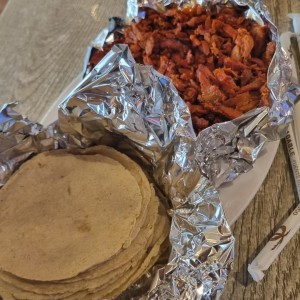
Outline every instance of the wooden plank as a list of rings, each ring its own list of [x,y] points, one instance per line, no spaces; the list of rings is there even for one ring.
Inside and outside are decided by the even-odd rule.
[[[255,283],[247,271],[247,267],[278,228],[280,223],[292,212],[296,202],[294,194],[293,177],[284,142],[282,142],[268,175],[265,181],[252,202],[233,227],[233,231],[236,238],[236,258],[233,273],[229,280],[224,293],[222,299],[238,300],[243,299],[300,299],[300,260],[297,249],[300,242],[300,234],[298,233],[289,243],[267,272],[265,277],[261,283]],[[265,2],[272,16],[274,22],[278,27],[280,33],[289,30],[290,26],[290,21],[286,15],[291,12],[300,12],[300,1],[294,1],[266,0]]]
[[[125,0],[106,1],[102,0],[25,0],[10,0],[0,18],[0,105],[14,99],[20,100],[18,110],[28,115],[33,120],[44,114],[64,88],[81,72],[82,64],[86,48],[89,42],[107,22],[108,16],[125,15]],[[298,233],[287,246],[267,273],[262,283],[258,284],[253,282],[247,272],[247,266],[264,245],[268,238],[274,233],[273,228],[291,212],[295,203],[293,190],[291,170],[282,143],[265,182],[260,189],[254,200],[237,222],[233,228],[236,239],[236,257],[234,269],[231,275],[222,298],[230,300],[251,299],[300,299],[300,259],[297,247],[300,241],[300,237]],[[287,17],[288,12],[300,12],[300,0],[265,0],[276,24],[281,32],[288,30],[290,22]]]
[[[125,14],[125,1],[116,1],[114,5],[108,5],[106,0],[48,0],[44,1],[36,0],[26,0],[26,6],[24,0],[11,0],[0,18],[0,89],[1,93],[0,105],[14,99],[20,102],[18,109],[34,120],[44,114],[49,107],[62,91],[82,69],[85,52],[89,43],[107,23],[109,16]]]
[[[300,261],[297,248],[300,242],[300,234],[298,233],[289,243],[267,272],[265,277],[261,283],[255,283],[247,271],[247,267],[263,247],[268,240],[278,228],[276,225],[283,221],[292,211],[295,204],[295,200],[292,184],[293,180],[286,154],[284,141],[280,146],[272,166],[265,181],[252,202],[233,227],[234,236],[236,237],[236,259],[233,272],[229,280],[222,298],[223,299],[237,300],[242,299],[300,299],[299,279],[300,277]]]
[[[290,21],[288,17],[287,18],[288,13],[295,12],[300,12],[300,1],[296,0],[284,0],[286,1],[278,0],[264,0],[264,2],[268,8],[272,17],[273,21],[276,25],[277,26],[280,33],[281,33],[290,29]]]
[[[0,0],[0,15],[1,13],[4,9],[6,5],[8,0]]]

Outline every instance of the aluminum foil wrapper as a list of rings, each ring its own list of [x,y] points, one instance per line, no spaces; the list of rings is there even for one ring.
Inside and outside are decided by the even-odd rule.
[[[11,105],[4,107],[0,115],[0,135],[2,139],[0,151],[0,178],[3,184],[19,164],[35,153],[51,149],[78,147],[83,148],[98,144],[106,144],[115,147],[132,156],[137,157],[152,170],[154,181],[173,203],[170,212],[172,218],[170,241],[172,248],[168,263],[160,268],[157,265],[155,276],[151,273],[129,289],[123,299],[211,299],[218,298],[222,292],[233,261],[234,240],[222,209],[216,187],[226,181],[233,180],[237,175],[250,169],[266,141],[280,138],[285,134],[286,128],[292,117],[293,105],[299,94],[299,87],[291,86],[289,61],[277,43],[277,50],[270,67],[268,75],[268,84],[272,94],[273,104],[271,108],[260,108],[252,111],[235,120],[215,125],[203,131],[196,137],[193,130],[189,110],[169,79],[148,66],[136,64],[127,47],[123,45],[115,46],[90,73],[86,75],[76,90],[71,93],[59,107],[59,120],[47,128],[31,122],[14,112]],[[248,5],[247,17],[270,24],[274,41],[278,41],[276,28],[270,21],[268,12],[260,2],[246,1],[198,1],[198,3],[205,5],[220,3]],[[167,4],[192,5],[197,1],[164,1],[128,1],[128,19],[143,17],[143,7],[152,7],[163,10]],[[123,22],[113,17],[109,27],[104,30],[93,43],[93,47],[102,47],[105,42],[113,42],[115,34],[122,34]],[[152,287],[145,288],[144,284],[150,282]],[[17,126],[25,129],[17,130]]]
[[[11,175],[22,163],[33,155],[42,151],[50,150],[54,149],[56,144],[53,138],[53,131],[51,127],[46,129],[44,129],[42,125],[32,122],[15,111],[14,110],[15,103],[11,103],[3,106],[0,111],[0,187],[1,188]]]
[[[234,240],[220,204],[218,192],[206,177],[202,176],[196,156],[197,140],[192,125],[189,110],[168,77],[163,76],[149,66],[136,64],[127,45],[118,45],[113,48],[83,80],[76,90],[60,105],[56,136],[62,147],[88,147],[95,144],[109,144],[132,156],[135,152],[152,170],[153,178],[162,191],[171,199],[173,208],[169,211],[172,217],[170,237],[172,249],[168,264],[159,269],[150,293],[138,294],[136,288],[140,289],[141,283],[131,288],[131,292],[123,299],[132,298],[134,294],[139,299],[200,299],[204,297],[213,297],[222,291],[233,260],[233,250]]]
[[[277,140],[283,138],[286,134],[288,125],[292,120],[293,110],[293,106],[300,96],[300,86],[291,83],[291,66],[289,58],[281,47],[276,26],[272,23],[270,15],[266,7],[262,1],[245,0],[134,0],[127,0],[127,18],[126,23],[136,22],[145,17],[145,8],[148,7],[160,11],[165,10],[168,5],[173,4],[180,6],[199,4],[207,7],[218,4],[232,6],[243,6],[246,8],[245,13],[245,17],[253,20],[262,25],[267,24],[271,30],[272,40],[276,42],[276,51],[268,71],[268,86],[270,90],[273,103],[272,108],[259,108],[252,111],[235,120],[214,125],[201,132],[198,136],[197,149],[197,158],[201,167],[202,172],[210,179],[214,186],[218,187],[225,182],[233,181],[239,174],[244,173],[250,170],[263,147],[265,142]],[[86,75],[89,71],[88,63],[92,48],[100,49],[105,45],[117,40],[125,26],[125,21],[115,17],[110,19],[110,24],[105,30],[101,31],[97,38],[92,42],[92,47],[88,49],[85,61],[85,67]]]
[[[172,201],[173,206],[172,215],[172,226],[170,236],[172,251],[168,264],[157,272],[156,279],[153,283],[151,292],[143,298],[158,299],[206,299],[218,297],[223,289],[233,256],[233,239],[223,215],[215,188],[226,182],[234,180],[239,174],[249,171],[253,166],[255,161],[266,142],[279,139],[285,136],[288,125],[292,120],[293,106],[300,94],[300,87],[290,83],[291,71],[290,62],[280,45],[276,26],[272,22],[268,11],[262,1],[240,0],[231,1],[213,0],[127,0],[127,24],[133,21],[138,21],[145,16],[144,8],[148,7],[158,10],[164,10],[169,4],[176,4],[180,6],[199,4],[209,6],[215,4],[235,5],[246,6],[245,16],[256,21],[261,25],[268,24],[271,32],[272,40],[276,42],[276,51],[268,71],[268,86],[270,90],[273,103],[271,108],[264,107],[253,110],[235,120],[214,125],[200,132],[196,139],[191,136],[187,138],[186,132],[179,135],[173,131],[175,144],[169,143],[165,151],[152,146],[146,150],[145,143],[140,143],[136,136],[129,138],[135,143],[134,147],[147,156],[154,168],[154,175],[157,182],[163,185],[163,189]],[[125,25],[120,19],[112,18],[107,36],[103,31],[93,43],[93,48],[102,49],[105,43],[111,43],[120,36]],[[159,116],[150,115],[151,124],[146,116],[143,123],[152,126],[151,132],[156,134],[150,140],[159,140],[157,133],[158,126],[153,131],[153,125],[161,126],[169,112],[168,110]],[[221,246],[220,239],[221,228],[226,228],[225,246]],[[103,75],[98,66],[88,76],[88,81],[95,76],[95,71]],[[82,91],[86,94],[100,94],[94,90],[90,90],[91,86],[88,82],[88,89]],[[198,166],[205,177],[196,176]],[[100,63],[102,67],[108,63],[107,56]],[[106,127],[107,131],[112,131],[110,124]],[[122,133],[127,128],[122,123]],[[75,142],[80,145],[83,141],[79,139]],[[184,177],[176,176],[185,171]],[[90,55],[86,55],[86,66]],[[61,107],[66,111],[66,103]],[[140,132],[146,132],[142,129],[137,127]],[[188,133],[192,131],[190,123]],[[131,293],[126,299],[135,295]],[[121,82],[114,79],[110,82]],[[186,109],[186,117],[190,118]],[[195,186],[194,190],[190,190],[191,186]],[[137,299],[141,299],[141,295],[137,295]],[[196,177],[198,182],[194,185]],[[156,74],[152,69],[151,74]],[[149,88],[154,88],[152,83]],[[211,229],[212,236],[208,233]],[[216,221],[211,223],[212,219]]]
[[[150,170],[157,185],[172,202],[172,207],[169,212],[172,217],[170,236],[171,252],[168,264],[157,266],[140,281],[123,294],[119,299],[189,299],[214,298],[222,291],[233,261],[234,238],[231,233],[221,206],[218,192],[206,177],[202,175],[195,155],[197,146],[196,137],[194,133],[188,108],[169,79],[148,66],[136,64],[127,46],[121,45],[114,47],[96,67],[60,105],[58,121],[46,128],[31,122],[14,111],[11,103],[1,110],[1,152],[0,176],[4,183],[16,168],[33,154],[52,149],[77,147],[84,148],[97,144],[104,144],[112,146],[140,160]],[[10,173],[6,172],[6,165],[10,165]]]

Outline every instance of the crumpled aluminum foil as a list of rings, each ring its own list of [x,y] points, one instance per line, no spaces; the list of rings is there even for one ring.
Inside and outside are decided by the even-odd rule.
[[[270,28],[273,40],[277,43],[276,52],[268,71],[268,83],[273,101],[272,107],[255,109],[235,120],[214,125],[199,133],[195,141],[191,133],[191,124],[185,124],[184,128],[190,128],[183,135],[177,136],[176,132],[171,131],[174,144],[167,142],[167,153],[160,146],[159,151],[152,144],[150,148],[126,132],[135,147],[143,154],[147,153],[147,157],[154,167],[154,177],[172,201],[173,206],[170,239],[172,246],[172,251],[168,265],[157,272],[157,276],[151,292],[144,298],[159,299],[197,299],[218,297],[222,290],[233,258],[233,239],[227,224],[223,217],[216,219],[217,223],[210,224],[211,219],[208,215],[214,218],[218,210],[219,202],[215,189],[211,187],[201,188],[199,193],[198,188],[204,186],[198,182],[192,193],[186,185],[194,186],[198,165],[209,180],[201,178],[205,181],[205,186],[210,181],[215,188],[226,182],[235,179],[239,174],[250,170],[263,147],[266,141],[279,139],[284,137],[288,124],[292,121],[293,105],[300,94],[300,87],[290,84],[291,72],[290,63],[278,41],[277,27],[271,22],[270,15],[261,1],[243,0],[230,1],[210,0],[127,0],[127,24],[133,20],[137,21],[145,16],[144,11],[145,6],[158,10],[163,10],[168,4],[187,5],[192,5],[196,3],[203,5],[217,4],[248,5],[245,15],[262,25],[267,23]],[[125,25],[120,19],[111,18],[107,36],[103,30],[92,45],[96,48],[101,49],[105,43],[113,43],[115,32],[118,39]],[[168,110],[163,113],[150,117],[151,123],[150,128],[154,124],[159,127],[151,130],[154,135],[151,139],[159,141],[156,131],[162,128],[164,118],[169,114]],[[89,88],[82,93],[99,95],[91,81],[97,82],[98,78],[95,74],[89,74],[86,84]],[[220,246],[220,237],[217,224],[220,220],[227,236],[225,248]],[[205,197],[198,208],[199,195],[204,192],[210,190],[216,205],[208,205],[210,197]],[[92,72],[96,72],[102,76],[106,72],[100,71],[111,59],[107,55]],[[119,126],[118,134],[121,126],[124,133],[124,114],[122,114],[122,126],[118,121],[113,126],[115,133],[115,126]],[[61,106],[65,113],[70,100],[74,100],[75,94]],[[104,76],[107,81],[120,83],[119,77],[112,79]],[[215,252],[216,248],[209,244],[209,239],[212,244],[217,242],[220,252]],[[214,238],[208,239],[208,228],[214,232]],[[126,75],[127,78],[131,78],[130,83],[136,79],[140,87],[139,78]],[[85,126],[81,122],[79,135],[83,138],[82,131]],[[107,124],[103,127],[112,132],[112,126]],[[144,117],[144,124],[149,124],[149,117]],[[144,132],[144,126],[137,127],[138,131]],[[179,179],[175,180],[178,174],[184,175]],[[80,145],[83,141],[79,139],[75,142]],[[198,259],[206,252],[205,259]],[[116,116],[111,119],[110,113],[109,121],[115,120]],[[184,114],[189,117],[186,108]],[[148,88],[153,88],[153,82]],[[146,67],[139,66],[139,70]],[[88,54],[86,64],[88,66]],[[109,102],[106,97],[105,103]],[[142,298],[139,294],[137,299]]]
[[[202,175],[195,155],[197,147],[196,137],[193,130],[189,110],[168,77],[161,75],[151,67],[135,63],[127,46],[119,45],[114,47],[82,81],[76,90],[60,105],[57,132],[60,144],[64,147],[88,147],[94,144],[108,143],[128,154],[139,153],[144,162],[151,166],[155,181],[172,202],[173,208],[171,209],[172,221],[170,236],[172,251],[167,265],[157,271],[156,284],[145,298],[154,299],[195,299],[207,296],[212,297],[222,291],[233,260],[233,250],[234,240],[220,204],[218,191],[214,188],[207,178]],[[106,137],[114,135],[114,139],[110,140]],[[137,299],[141,299],[142,295],[138,294]]]
[[[0,177],[4,183],[15,168],[32,154],[54,148],[87,147],[96,144],[105,144],[113,146],[129,154],[138,157],[153,170],[153,176],[157,184],[171,200],[173,207],[170,211],[172,218],[170,237],[172,249],[168,264],[157,270],[149,291],[142,294],[136,293],[142,283],[132,287],[130,297],[138,299],[207,299],[218,298],[221,294],[233,261],[234,240],[222,209],[216,187],[228,180],[232,180],[240,173],[248,171],[252,166],[266,140],[279,138],[285,134],[286,127],[292,116],[292,105],[300,91],[297,86],[290,86],[289,79],[290,72],[288,60],[279,46],[269,70],[268,82],[274,102],[272,109],[262,108],[250,112],[233,121],[215,125],[203,131],[196,138],[193,131],[189,112],[185,104],[168,78],[159,74],[150,67],[136,64],[126,46],[115,46],[92,71],[85,77],[76,90],[72,92],[59,107],[59,121],[45,129],[23,118],[12,110],[12,106],[8,105],[1,111],[0,132],[4,147],[0,149]],[[159,1],[146,1],[130,0],[128,4],[128,17],[143,17],[141,6],[155,5],[161,10],[168,3],[192,4],[197,1],[163,0]],[[261,2],[243,0],[238,3],[250,6],[246,16],[271,24],[273,39],[277,41],[276,29],[269,21],[269,16]],[[114,30],[111,26],[95,40],[94,47],[114,39]],[[21,122],[23,127],[28,129],[17,133],[13,126]],[[224,3],[224,1],[198,1],[202,4],[215,3]],[[117,26],[118,33],[122,32],[122,26]],[[11,153],[21,154],[15,156]]]
[[[200,299],[201,297],[212,298],[223,290],[233,259],[234,238],[228,225],[219,200],[219,194],[206,177],[202,176],[195,156],[196,144],[196,137],[194,133],[188,108],[169,79],[148,66],[136,64],[127,46],[122,45],[114,47],[89,75],[85,77],[74,92],[60,105],[58,122],[44,129],[39,125],[31,122],[14,111],[11,103],[2,109],[0,116],[2,142],[0,172],[1,178],[7,180],[12,173],[3,172],[2,166],[12,165],[11,171],[33,154],[52,149],[79,147],[83,148],[98,144],[105,144],[115,147],[131,156],[137,156],[152,169],[153,177],[158,186],[172,201],[173,207],[170,211],[172,218],[170,241],[172,249],[168,264],[158,269],[152,286],[149,291],[137,293],[137,285],[133,286],[125,299],[136,297],[136,299]],[[5,155],[9,153],[17,153],[22,150],[23,156]],[[146,281],[138,284],[139,290]]]
[[[174,4],[182,6],[198,4],[208,6],[217,4],[246,6],[245,17],[253,20],[262,25],[267,24],[271,30],[272,40],[276,42],[276,51],[268,71],[268,86],[271,92],[271,96],[273,100],[273,104],[271,108],[258,108],[232,121],[216,124],[200,132],[197,138],[197,159],[201,167],[202,173],[206,175],[217,188],[224,183],[234,180],[239,174],[247,172],[252,168],[255,161],[263,147],[266,141],[270,141],[279,140],[285,136],[288,125],[292,120],[293,110],[293,105],[300,95],[300,86],[290,83],[291,75],[291,67],[289,58],[281,47],[276,26],[272,23],[270,15],[266,7],[262,1],[244,0],[127,0],[127,6],[126,23],[131,23],[133,19],[136,22],[145,17],[144,8],[148,7],[160,11],[165,10],[167,5]],[[85,74],[89,73],[89,60],[92,48],[101,50],[105,44],[111,43],[120,36],[126,24],[120,18],[111,18],[109,26],[101,32],[93,42],[91,47],[87,51],[85,62]]]
[[[1,188],[15,170],[23,162],[31,156],[42,151],[51,150],[55,148],[55,143],[53,136],[52,128],[44,129],[42,125],[32,122],[13,110],[15,103],[11,103],[3,106],[0,111],[0,187]]]

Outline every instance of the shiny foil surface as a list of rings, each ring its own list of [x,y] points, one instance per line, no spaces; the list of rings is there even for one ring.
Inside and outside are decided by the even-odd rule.
[[[0,182],[2,186],[15,169],[24,161],[36,153],[50,149],[79,147],[83,148],[98,144],[110,145],[136,158],[150,170],[157,185],[172,202],[172,206],[169,211],[172,218],[170,236],[171,252],[168,263],[162,266],[157,266],[124,294],[119,299],[216,299],[221,295],[233,262],[234,250],[234,240],[222,209],[217,188],[224,182],[232,180],[240,174],[251,169],[265,142],[283,137],[292,118],[293,104],[299,96],[300,88],[290,84],[290,63],[279,45],[276,27],[271,22],[267,10],[260,1],[229,1],[131,0],[128,4],[127,21],[143,18],[143,7],[152,7],[156,9],[164,9],[168,4],[190,5],[197,3],[204,5],[223,3],[229,4],[250,5],[246,13],[247,17],[271,25],[272,39],[277,42],[277,49],[268,72],[268,85],[271,91],[273,103],[272,108],[261,108],[251,111],[235,120],[214,125],[204,130],[196,138],[192,125],[189,110],[169,79],[148,66],[136,64],[127,46],[123,45],[115,46],[83,80],[73,92],[60,104],[58,121],[47,128],[29,121],[14,111],[12,103],[6,106],[0,111]],[[114,35],[122,33],[123,21],[119,18],[112,18],[109,27],[102,31],[91,46],[101,49],[105,42],[114,41]]]
[[[170,212],[172,219],[170,241],[172,248],[168,264],[157,271],[150,293],[143,293],[144,297],[151,299],[195,299],[203,297],[213,297],[222,291],[233,260],[234,240],[222,209],[218,192],[206,177],[202,175],[196,155],[198,147],[188,108],[178,94],[170,79],[160,74],[151,67],[135,63],[127,45],[116,45],[82,81],[77,90],[67,97],[60,106],[57,127],[57,137],[62,147],[88,147],[94,144],[109,144],[132,156],[137,153],[150,168],[156,183],[173,204]],[[135,295],[139,299],[143,296],[133,288],[128,297]],[[142,282],[137,286],[141,288]]]
[[[127,0],[127,6],[126,23],[137,22],[145,16],[144,8],[148,7],[160,11],[165,10],[168,5],[175,4],[183,7],[198,4],[209,7],[211,5],[243,6],[247,8],[245,12],[245,17],[253,20],[262,25],[266,24],[271,30],[272,40],[276,42],[276,51],[269,67],[267,77],[267,81],[273,103],[271,108],[260,108],[253,110],[234,120],[213,125],[199,133],[197,145],[197,158],[202,171],[212,182],[218,188],[222,183],[234,180],[239,174],[247,172],[252,168],[255,161],[266,141],[272,141],[280,139],[285,136],[288,125],[292,120],[294,103],[300,98],[300,86],[291,83],[291,64],[289,58],[281,47],[276,26],[272,22],[270,15],[266,7],[262,1],[246,0],[134,0]],[[108,27],[102,31],[92,43],[92,47],[101,50],[106,43],[110,43],[114,41],[114,35],[119,36],[126,25],[120,18],[111,18]],[[88,74],[89,69],[88,64],[91,48],[87,52],[85,63],[86,67],[85,70]]]
[[[17,105],[14,103],[10,103],[4,105],[0,110],[0,189],[12,174],[22,163],[33,155],[40,152],[54,149],[56,143],[53,138],[53,133],[52,128],[43,128],[43,126],[37,123],[32,122],[15,111],[14,108]]]

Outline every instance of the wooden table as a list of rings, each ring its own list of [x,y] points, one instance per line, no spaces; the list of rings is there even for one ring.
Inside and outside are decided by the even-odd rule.
[[[33,120],[39,119],[48,109],[61,92],[82,69],[83,58],[88,44],[106,24],[109,16],[124,15],[126,7],[125,0],[108,1],[104,0],[9,0],[8,4],[0,17],[0,105],[13,99],[20,101],[18,110],[27,115]],[[264,245],[269,237],[274,233],[274,226],[291,213],[296,202],[294,194],[292,173],[286,153],[285,144],[281,143],[277,155],[266,179],[252,202],[243,214],[232,228],[236,239],[236,254],[234,270],[231,274],[222,298],[231,300],[252,299],[300,299],[300,257],[299,253],[300,237],[299,232],[291,241],[268,271],[263,281],[258,284],[252,281],[247,271],[247,266]],[[289,21],[286,15],[290,12],[300,12],[300,0],[264,0],[281,32],[289,29]]]

